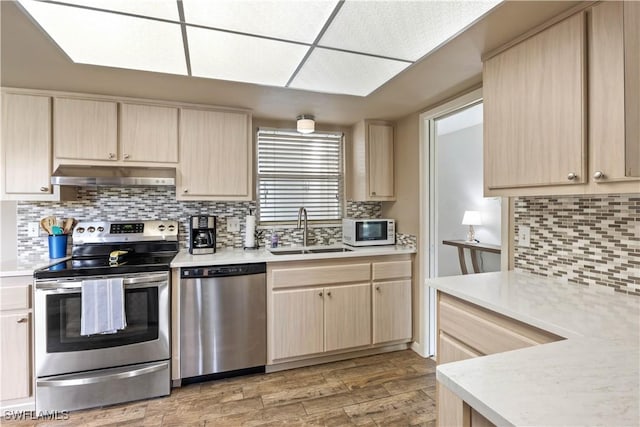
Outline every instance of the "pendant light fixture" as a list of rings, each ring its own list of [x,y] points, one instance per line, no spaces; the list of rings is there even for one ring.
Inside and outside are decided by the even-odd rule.
[[[297,116],[297,132],[305,134],[313,133],[315,130],[315,123],[314,119],[315,119],[313,115],[302,114],[302,115]]]

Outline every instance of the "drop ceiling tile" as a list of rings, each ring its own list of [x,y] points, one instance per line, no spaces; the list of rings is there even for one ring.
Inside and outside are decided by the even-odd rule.
[[[215,1],[207,0],[183,0],[185,22],[209,27],[301,42],[312,43],[316,38],[337,4],[335,0],[308,1],[292,0],[219,0]]]
[[[151,17],[176,21],[179,21],[179,17],[176,0],[139,0],[135,1],[129,0],[61,0],[65,3],[90,7]]]
[[[24,0],[20,2],[47,33],[74,62],[112,67],[177,74],[187,74],[180,25],[72,7],[62,6],[56,4]]]
[[[289,87],[320,92],[366,96],[410,65],[410,63],[320,48],[315,48]]]
[[[192,74],[194,76],[244,82],[284,87],[310,47],[304,45],[282,42],[212,30],[193,27],[187,27]]]
[[[319,45],[407,60],[415,61],[459,32],[496,5],[500,1],[488,0],[486,1],[346,1],[321,39]]]

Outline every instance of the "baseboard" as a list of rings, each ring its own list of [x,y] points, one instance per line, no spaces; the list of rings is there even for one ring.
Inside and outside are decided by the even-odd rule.
[[[276,372],[291,369],[310,366],[320,364],[338,361],[384,353],[409,349],[410,347],[410,343],[400,343],[402,344],[397,344],[380,347],[372,348],[345,353],[317,357],[294,361],[279,363],[265,366],[266,373]]]

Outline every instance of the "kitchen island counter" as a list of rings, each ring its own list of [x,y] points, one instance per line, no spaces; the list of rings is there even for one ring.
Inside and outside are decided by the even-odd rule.
[[[442,292],[560,336],[567,339],[552,343],[440,365],[437,369],[437,380],[496,425],[638,425],[640,418],[640,298],[632,295],[623,295],[601,286],[583,286],[511,271],[428,279],[426,284]]]
[[[416,252],[415,248],[411,247],[397,246],[374,246],[372,247],[354,248],[350,251],[346,252],[313,253],[297,254],[275,255],[266,249],[248,250],[229,248],[220,249],[214,254],[193,255],[189,254],[188,250],[181,250],[179,254],[174,258],[171,264],[171,268],[224,265],[233,264],[269,262],[300,261],[322,259],[339,259],[368,256],[380,256],[389,255],[412,254]],[[278,248],[281,249],[302,249],[302,247]],[[341,247],[341,245],[335,245],[334,248]]]

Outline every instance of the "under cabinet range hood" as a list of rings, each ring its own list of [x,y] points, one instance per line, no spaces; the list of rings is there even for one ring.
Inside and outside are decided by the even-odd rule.
[[[176,172],[175,168],[135,167],[121,166],[92,166],[60,165],[55,171],[51,178],[52,185],[74,186],[175,186],[175,182]]]

